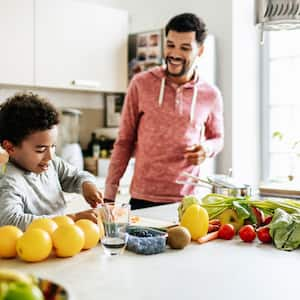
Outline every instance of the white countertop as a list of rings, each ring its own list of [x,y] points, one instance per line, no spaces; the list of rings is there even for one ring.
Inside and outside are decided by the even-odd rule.
[[[231,241],[217,240],[201,245],[192,243],[183,250],[175,250],[169,249],[161,254],[147,256],[139,255],[127,251],[120,257],[106,257],[100,245],[90,250],[82,252],[74,257],[65,259],[52,257],[43,262],[37,263],[26,263],[16,259],[0,260],[0,266],[13,268],[32,273],[43,278],[50,279],[63,285],[73,294],[73,298],[79,300],[119,299],[138,300],[164,300],[168,299],[177,300],[219,300],[223,299],[238,300],[256,300],[299,299],[300,254],[299,250],[288,252],[279,251],[271,245],[262,245],[257,241],[251,244],[245,243],[237,239]],[[177,205],[168,205],[136,211],[133,214],[173,221],[177,216]]]

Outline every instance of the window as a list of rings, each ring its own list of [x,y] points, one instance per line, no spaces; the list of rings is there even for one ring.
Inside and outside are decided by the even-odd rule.
[[[262,64],[262,86],[261,90],[262,108],[262,144],[262,180],[287,179],[289,175],[291,179],[296,178],[300,180],[300,30],[292,30],[290,31],[273,31],[265,34],[266,38],[262,50],[261,60]]]

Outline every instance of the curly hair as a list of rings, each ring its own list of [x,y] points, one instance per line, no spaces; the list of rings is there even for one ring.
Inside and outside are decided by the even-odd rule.
[[[165,31],[165,35],[167,36],[169,31],[172,30],[178,32],[195,32],[196,34],[196,41],[201,45],[202,45],[207,35],[207,32],[206,25],[201,18],[200,18],[194,14],[190,13],[184,13],[173,17],[168,23],[166,26]]]
[[[55,107],[40,96],[31,92],[26,93],[18,93],[6,100],[0,107],[0,143],[2,144],[4,140],[9,140],[15,145],[20,145],[27,136],[38,131],[50,129],[59,123],[59,114]]]

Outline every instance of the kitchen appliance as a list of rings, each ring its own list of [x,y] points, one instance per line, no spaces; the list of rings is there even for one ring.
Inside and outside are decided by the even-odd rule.
[[[256,24],[260,26],[261,34],[261,41],[263,44],[263,35],[264,31],[275,30],[281,30],[300,29],[300,0],[256,0]]]
[[[253,192],[251,186],[240,182],[233,178],[230,174],[228,175],[219,174],[207,176],[206,180],[201,178],[185,172],[183,172],[180,177],[175,183],[182,184],[187,184],[204,187],[210,189],[212,193],[220,194],[227,196],[240,197],[251,196]]]
[[[83,156],[81,148],[79,144],[79,139],[80,121],[81,111],[75,109],[70,108],[64,109],[62,111],[60,127],[59,136],[60,136],[58,154],[65,160],[79,169],[82,170],[84,165]]]

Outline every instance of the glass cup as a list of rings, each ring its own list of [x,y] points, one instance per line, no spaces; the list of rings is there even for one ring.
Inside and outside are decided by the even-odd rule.
[[[130,216],[130,204],[119,204],[115,203],[113,204],[105,204],[101,205],[100,211],[100,215],[103,223],[104,229],[104,234],[101,239],[101,243],[105,253],[110,256],[119,255],[123,253],[126,246],[128,237],[127,228],[129,224]]]

